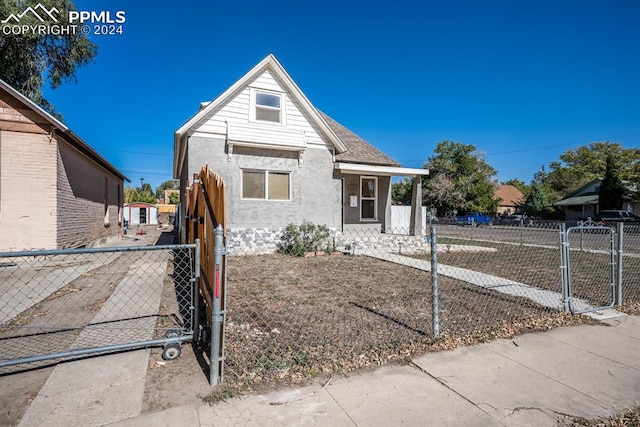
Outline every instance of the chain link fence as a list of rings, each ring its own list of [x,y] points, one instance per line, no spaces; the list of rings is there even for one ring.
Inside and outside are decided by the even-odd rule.
[[[617,303],[621,303],[623,310],[630,314],[640,315],[640,223],[625,223],[623,226],[623,234],[621,242],[621,264],[617,265],[618,274],[622,276],[622,288]]]
[[[290,242],[276,254],[228,256],[227,302],[224,351],[226,383],[251,389],[304,381],[317,376],[334,374],[405,358],[412,354],[480,342],[493,338],[561,325],[589,322],[588,318],[568,315],[563,286],[560,225],[556,222],[525,226],[520,224],[479,227],[433,224],[437,237],[433,253],[431,236],[411,236],[407,234],[385,234],[369,228],[322,234],[314,240],[312,231],[303,236],[309,246],[303,251]],[[606,233],[585,233],[577,243],[572,237],[574,268],[577,275],[596,276],[611,266],[599,251]],[[624,258],[630,287],[637,287],[638,257],[627,252]],[[591,305],[596,289],[585,291],[578,286],[574,293]],[[437,276],[437,298],[434,312],[434,280]],[[629,231],[627,242],[638,237]],[[438,276],[431,270],[435,261]]]
[[[60,250],[0,254],[0,374],[38,366],[54,359],[58,360],[98,353],[151,346],[165,346],[165,358],[179,357],[181,343],[190,340],[194,329],[193,296],[194,281],[193,262],[195,245],[173,245],[169,246]]]

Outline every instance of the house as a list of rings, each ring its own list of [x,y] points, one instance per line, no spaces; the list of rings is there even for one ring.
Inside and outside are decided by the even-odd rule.
[[[511,215],[517,212],[522,204],[524,203],[524,195],[518,188],[512,185],[499,185],[495,192],[495,196],[499,201],[499,205],[497,209],[497,215]]]
[[[127,178],[66,126],[5,82],[0,81],[0,251],[67,248],[84,246],[120,236],[122,216],[123,183]]]
[[[563,211],[566,219],[584,219],[594,217],[599,211],[599,192],[602,179],[597,178],[592,180],[575,190],[566,195],[563,199],[553,204]],[[640,203],[634,202],[627,198],[624,198],[622,209],[635,213],[640,212]],[[622,182],[629,191],[632,185],[628,182]]]
[[[123,219],[127,222],[129,226],[146,225],[158,225],[159,210],[157,206],[148,203],[140,202],[132,202],[124,205],[123,210]]]
[[[315,108],[274,56],[270,54],[213,101],[202,104],[200,110],[174,133],[174,178],[180,180],[182,196],[189,179],[206,164],[224,179],[227,191],[227,242],[232,246],[241,240],[256,248],[272,248],[282,229],[289,223],[301,224],[303,220],[325,225],[336,231],[367,229],[378,233],[390,230],[391,176],[415,176],[414,200],[421,200],[421,177],[428,174],[428,170],[406,168],[328,116]],[[421,215],[416,215],[418,206],[414,206],[413,232],[424,233]]]

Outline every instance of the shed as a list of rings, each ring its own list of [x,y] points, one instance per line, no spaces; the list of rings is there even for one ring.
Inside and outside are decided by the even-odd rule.
[[[158,208],[154,205],[142,202],[126,203],[123,209],[123,219],[128,222],[129,225],[158,225]]]

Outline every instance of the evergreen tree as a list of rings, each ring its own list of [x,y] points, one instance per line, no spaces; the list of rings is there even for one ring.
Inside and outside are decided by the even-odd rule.
[[[599,191],[599,209],[604,210],[613,209],[617,210],[622,208],[624,193],[624,187],[616,169],[613,155],[609,154],[606,158],[606,170],[604,179],[601,184]]]
[[[540,216],[549,210],[550,204],[546,194],[541,187],[539,183],[534,181],[531,185],[529,193],[523,206],[523,212],[529,216]]]

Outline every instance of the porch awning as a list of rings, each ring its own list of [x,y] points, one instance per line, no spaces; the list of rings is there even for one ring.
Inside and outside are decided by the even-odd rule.
[[[576,196],[561,200],[555,203],[554,202],[554,206],[571,206],[592,205],[597,204],[599,200],[599,195],[587,195],[585,196]]]
[[[345,163],[339,162],[334,164],[334,169],[341,171],[342,173],[353,174],[363,174],[363,173],[381,176],[412,176],[421,175],[425,176],[430,174],[428,169],[410,168],[374,165],[368,164]]]

